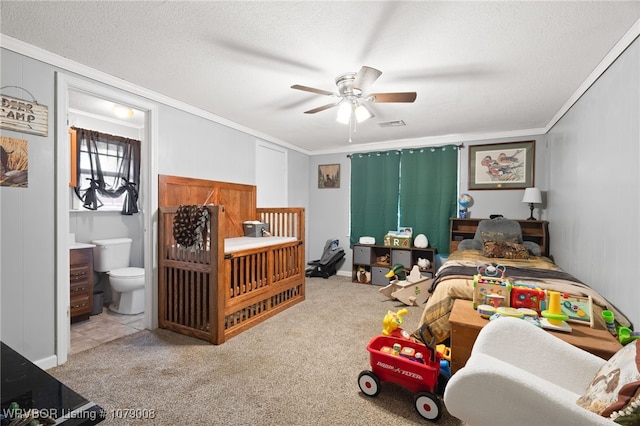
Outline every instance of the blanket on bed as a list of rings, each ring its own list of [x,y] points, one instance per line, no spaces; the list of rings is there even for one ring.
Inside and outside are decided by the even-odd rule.
[[[532,257],[527,260],[518,260],[489,258],[482,256],[482,252],[477,250],[454,251],[449,258],[438,270],[431,289],[432,294],[426,303],[420,323],[429,325],[438,343],[447,339],[450,334],[449,315],[453,306],[455,299],[473,300],[473,277],[477,272],[477,265],[496,263],[506,266],[506,275],[512,283],[518,282],[536,285],[546,290],[553,290],[576,295],[591,296],[593,301],[593,319],[603,324],[601,315],[602,309],[608,309],[614,312],[616,320],[620,325],[629,327],[631,323],[620,311],[597,292],[560,268],[549,259],[544,257]]]

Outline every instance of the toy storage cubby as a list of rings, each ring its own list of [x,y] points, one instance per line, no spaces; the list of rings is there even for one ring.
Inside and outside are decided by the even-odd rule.
[[[353,249],[352,282],[355,282],[385,286],[389,284],[389,278],[384,277],[394,264],[402,264],[408,273],[417,262],[419,258],[424,258],[428,259],[430,263],[429,267],[421,270],[421,274],[426,277],[433,277],[435,273],[435,248],[404,248],[400,249],[382,245],[376,245],[354,244]]]

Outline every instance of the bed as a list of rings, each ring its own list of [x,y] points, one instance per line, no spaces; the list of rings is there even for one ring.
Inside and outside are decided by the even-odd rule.
[[[474,275],[478,274],[478,265],[500,264],[506,267],[506,275],[511,282],[520,282],[535,285],[545,290],[554,290],[573,295],[591,296],[593,303],[593,317],[595,321],[602,321],[601,313],[603,309],[608,309],[614,312],[615,318],[620,325],[630,327],[630,322],[627,317],[601,295],[597,292],[560,268],[549,257],[531,255],[526,259],[515,259],[488,257],[484,255],[484,250],[472,249],[465,249],[452,252],[448,258],[438,270],[430,290],[431,294],[425,305],[419,325],[428,324],[438,343],[449,339],[450,333],[449,315],[456,299],[473,300],[474,285],[473,280]]]
[[[218,345],[305,299],[305,276],[304,243],[305,213],[303,208],[256,208],[256,186],[190,178],[160,175],[159,180],[158,265],[159,276],[158,281],[159,327],[201,339]],[[182,244],[174,229],[176,215],[186,206],[199,206],[199,211],[205,210],[198,232],[198,243],[190,246]],[[256,220],[268,223],[271,236],[261,237],[244,237],[243,222]]]

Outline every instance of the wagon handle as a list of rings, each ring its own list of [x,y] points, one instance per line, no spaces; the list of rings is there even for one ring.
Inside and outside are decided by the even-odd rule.
[[[431,355],[431,361],[436,363],[435,346],[434,347],[435,340],[435,336],[431,330],[428,324],[425,323],[420,327],[419,332],[420,337],[423,342],[430,351]],[[431,337],[429,341],[425,335],[425,331],[427,331]]]

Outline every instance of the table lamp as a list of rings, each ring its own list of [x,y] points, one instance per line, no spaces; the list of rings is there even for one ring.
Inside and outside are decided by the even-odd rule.
[[[522,201],[524,203],[529,203],[530,211],[531,211],[530,216],[527,220],[535,220],[537,219],[533,216],[534,204],[538,204],[542,202],[541,192],[539,188],[534,187],[530,188],[526,188],[524,194]]]

